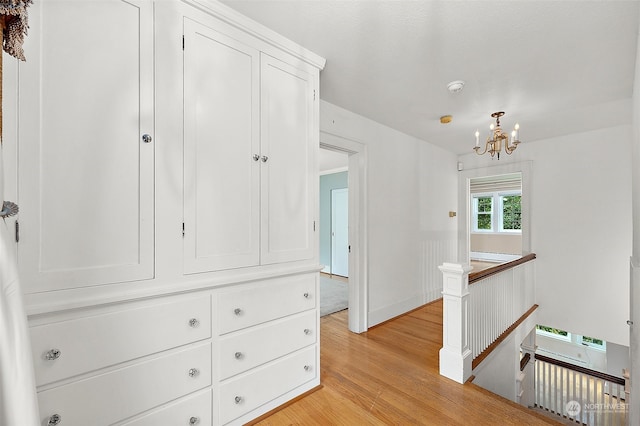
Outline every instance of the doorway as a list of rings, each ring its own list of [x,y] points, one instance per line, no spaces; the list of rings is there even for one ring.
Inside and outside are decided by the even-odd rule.
[[[367,181],[366,177],[367,153],[366,146],[358,141],[320,131],[320,151],[331,151],[340,153],[347,158],[347,197],[348,233],[347,243],[348,316],[348,327],[351,332],[361,333],[367,331],[368,296],[367,291],[367,218],[366,205]],[[332,262],[320,255],[320,263],[325,265]]]

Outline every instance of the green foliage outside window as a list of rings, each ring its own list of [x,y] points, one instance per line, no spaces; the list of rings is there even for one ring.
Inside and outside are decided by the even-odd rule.
[[[482,230],[492,230],[492,197],[480,197],[476,199],[478,204],[477,211],[478,211],[477,218],[477,229]]]
[[[521,207],[521,195],[511,195],[502,197],[503,203],[503,230],[521,230],[521,218],[522,214]]]
[[[536,328],[552,334],[560,335],[561,336],[566,337],[568,336],[568,332],[558,329],[546,326],[541,325],[537,325]]]
[[[591,343],[595,345],[599,345],[601,346],[603,345],[603,341],[600,339],[598,339],[586,336],[583,336],[582,339],[583,342],[587,343]]]

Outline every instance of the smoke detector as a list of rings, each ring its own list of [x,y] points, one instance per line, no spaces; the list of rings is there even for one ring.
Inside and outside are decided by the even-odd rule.
[[[451,82],[447,84],[447,89],[452,93],[456,93],[460,92],[463,88],[465,84],[465,82],[461,80],[457,80]]]

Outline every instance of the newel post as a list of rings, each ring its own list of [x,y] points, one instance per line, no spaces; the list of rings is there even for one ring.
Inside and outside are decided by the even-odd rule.
[[[440,374],[463,384],[472,374],[472,355],[469,345],[469,300],[468,275],[472,268],[469,266],[450,263],[445,263],[438,268],[443,272],[443,346],[439,353],[439,362]]]

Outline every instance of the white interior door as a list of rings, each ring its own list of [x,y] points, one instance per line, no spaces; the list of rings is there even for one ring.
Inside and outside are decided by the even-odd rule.
[[[154,273],[154,141],[142,138],[143,134],[154,135],[153,4],[147,0],[104,0],[95,2],[48,0],[36,3],[29,9],[30,33],[25,46],[29,60],[19,67],[19,179],[20,219],[19,263],[26,293],[153,278]]]
[[[259,136],[259,55],[258,51],[195,21],[185,19],[184,76],[184,117],[185,123],[184,146],[185,181],[184,198],[184,263],[185,273],[194,273],[252,266],[259,264],[260,187]]]
[[[331,231],[332,241],[331,246],[332,256],[331,273],[337,275],[348,277],[348,265],[349,244],[348,239],[348,188],[342,189],[335,189],[331,191]]]

